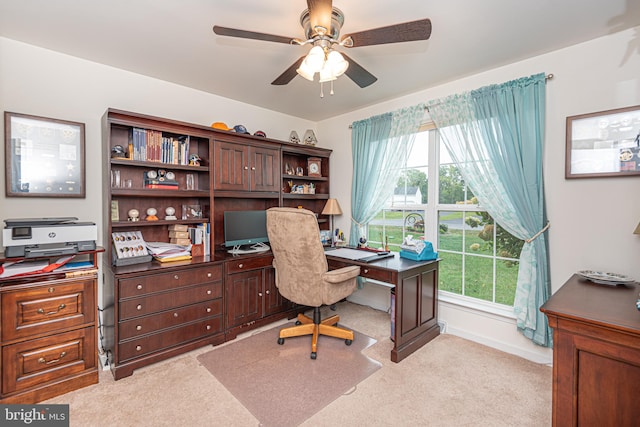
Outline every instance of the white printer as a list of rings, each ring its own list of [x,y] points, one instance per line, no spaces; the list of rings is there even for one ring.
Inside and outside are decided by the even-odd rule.
[[[5,257],[11,258],[16,257],[35,258],[33,257],[67,255],[96,249],[97,228],[95,223],[87,222],[77,222],[78,218],[72,217],[59,217],[57,218],[36,218],[8,219],[4,221],[6,225],[3,231],[3,243],[5,250]]]

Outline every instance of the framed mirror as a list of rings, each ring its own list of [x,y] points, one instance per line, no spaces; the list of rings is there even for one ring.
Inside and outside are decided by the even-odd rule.
[[[610,110],[567,117],[566,122],[566,155],[565,178],[580,178],[630,176],[640,175],[640,105],[631,107]]]
[[[42,197],[85,198],[85,124],[81,123],[9,112],[5,112],[5,153],[6,197]]]

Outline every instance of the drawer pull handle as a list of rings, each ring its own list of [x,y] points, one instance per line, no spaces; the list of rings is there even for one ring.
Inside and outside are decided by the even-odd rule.
[[[212,291],[211,290],[207,290],[206,294],[207,292],[207,295],[211,295],[212,293]]]
[[[49,287],[48,290],[49,293],[51,293],[55,292],[55,288],[53,287]]]
[[[139,345],[137,346],[136,347],[136,351],[141,351],[142,349],[143,348]]]
[[[178,280],[179,279],[179,275],[175,274],[177,275],[174,275],[174,279]]]
[[[213,310],[209,307],[207,307],[206,312],[209,313]]]
[[[369,272],[369,270],[368,269],[364,269],[364,272],[365,274]]]
[[[42,314],[51,315],[56,314],[65,308],[67,306],[63,303],[59,305],[57,310],[45,313],[45,312],[43,308],[39,308],[37,311],[38,314]]]
[[[139,290],[141,290],[143,288],[142,284],[138,284],[136,288]]]
[[[176,318],[179,316],[177,312],[174,312],[173,317]]]
[[[265,293],[266,295],[270,295],[270,291],[268,290],[266,290]]]
[[[210,324],[209,326],[208,324],[206,327],[207,330],[210,330],[211,328]]]
[[[262,292],[259,292],[258,295],[260,297],[264,296],[263,295]]]
[[[43,364],[47,364],[47,365],[58,362],[59,361],[64,357],[66,356],[66,352],[62,351],[57,359],[55,359],[48,361],[43,357],[40,357],[38,360],[39,363]]]
[[[136,306],[137,311],[138,310],[142,310],[142,305],[140,304]]]
[[[207,277],[210,278],[212,277],[212,273],[208,272],[210,273],[207,273]]]
[[[142,326],[141,325],[137,325],[136,328],[137,332],[138,331],[142,330]]]
[[[244,266],[242,263],[238,265],[238,268],[243,268]]]

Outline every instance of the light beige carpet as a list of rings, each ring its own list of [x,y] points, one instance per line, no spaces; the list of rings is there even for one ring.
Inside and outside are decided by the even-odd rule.
[[[200,355],[197,359],[205,367],[260,421],[260,425],[266,427],[292,427],[298,425],[381,368],[381,363],[361,354],[363,350],[374,344],[375,340],[354,330],[354,341],[349,347],[343,339],[323,336],[318,337],[317,359],[311,360],[311,336],[293,337],[285,339],[284,345],[277,344],[279,328],[273,328]],[[284,326],[293,326],[293,322]]]

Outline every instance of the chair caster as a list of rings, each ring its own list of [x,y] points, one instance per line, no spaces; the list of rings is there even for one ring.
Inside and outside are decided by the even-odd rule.
[[[285,338],[278,338],[277,344],[278,343],[279,345],[283,345],[285,340],[283,339]]]
[[[349,339],[346,339],[345,342],[346,345],[349,346],[351,345],[353,341]]]
[[[311,359],[314,360],[317,358],[317,354],[316,352],[312,352],[310,356]]]

